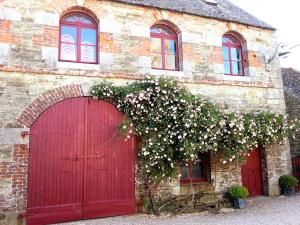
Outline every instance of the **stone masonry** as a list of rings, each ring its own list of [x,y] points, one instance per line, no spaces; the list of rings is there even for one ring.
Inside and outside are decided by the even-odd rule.
[[[120,85],[149,75],[174,77],[182,82],[194,93],[199,93],[232,110],[243,111],[268,107],[275,112],[286,113],[282,81],[278,57],[269,65],[265,65],[264,56],[272,54],[276,48],[276,34],[275,30],[216,19],[151,7],[146,7],[105,0],[49,0],[45,1],[31,0],[0,0],[0,223],[17,224],[16,219],[26,215],[27,176],[29,148],[29,135],[21,136],[26,132],[30,132],[30,127],[39,114],[57,102],[70,97],[89,96],[90,87],[105,78]],[[63,62],[58,61],[59,20],[62,15],[73,10],[85,11],[99,20],[99,64],[86,64]],[[160,23],[167,23],[178,32],[180,47],[180,71],[151,70],[150,51],[150,26]],[[263,163],[265,190],[266,195],[275,196],[279,194],[278,181],[279,176],[290,171],[290,162],[289,143],[282,146],[268,146],[264,151]],[[222,36],[226,33],[235,33],[244,44],[245,76],[237,77],[224,75],[222,56]],[[222,194],[228,186],[241,183],[240,166],[223,166],[218,159],[212,159],[211,185],[215,193]],[[177,179],[170,184],[173,194],[182,194],[185,190]]]
[[[290,68],[282,68],[282,73],[284,88],[284,93],[286,102],[287,112],[290,118],[293,119],[295,118],[300,119],[300,72]],[[300,156],[300,132],[296,132],[295,139],[291,140],[290,139],[290,144],[291,152],[292,156]]]

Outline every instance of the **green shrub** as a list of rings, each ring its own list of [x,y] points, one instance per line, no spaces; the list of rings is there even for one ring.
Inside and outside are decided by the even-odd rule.
[[[248,197],[249,193],[247,188],[243,186],[232,186],[230,189],[229,187],[228,194],[231,199],[245,198]]]
[[[279,180],[279,184],[281,188],[290,187],[296,187],[299,181],[298,180],[296,177],[288,175],[284,175],[280,177]]]

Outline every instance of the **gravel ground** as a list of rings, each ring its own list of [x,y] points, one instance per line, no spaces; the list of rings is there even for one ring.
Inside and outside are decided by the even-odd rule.
[[[161,217],[156,217],[138,214],[137,215],[108,218],[67,223],[61,225],[141,225],[145,224],[154,225],[224,225],[300,225],[300,195],[297,196],[288,198],[283,196],[274,198],[265,198],[267,197],[253,199],[249,200],[247,207],[245,209],[235,210],[226,210],[226,213],[213,214],[205,212],[196,214],[191,214],[174,217],[163,216]]]

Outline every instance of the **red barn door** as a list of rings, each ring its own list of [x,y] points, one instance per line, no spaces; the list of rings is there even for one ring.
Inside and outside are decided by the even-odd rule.
[[[257,149],[251,152],[249,156],[247,156],[247,160],[245,164],[244,165],[243,164],[241,169],[242,179],[243,186],[247,187],[249,191],[251,197],[263,195],[263,182],[262,173],[261,160],[260,151],[261,150]]]
[[[71,98],[58,103],[43,113],[37,120],[31,128],[28,185],[28,224],[46,224],[100,217],[128,214],[135,212],[134,178],[134,142],[133,138],[126,142],[118,136],[118,127],[123,118],[123,114],[118,111],[115,107],[108,103],[88,98]]]
[[[125,142],[124,137],[120,138],[118,134],[118,127],[122,120],[124,115],[118,111],[110,103],[102,102],[100,108],[98,100],[91,100],[87,107],[85,124],[86,134],[85,140],[86,152],[86,159],[85,186],[83,210],[83,218],[95,218],[100,217],[121,215],[133,213],[135,209],[134,168],[134,146],[133,140]]]

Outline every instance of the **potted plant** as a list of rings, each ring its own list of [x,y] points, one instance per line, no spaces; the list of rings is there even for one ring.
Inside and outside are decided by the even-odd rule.
[[[243,186],[233,186],[229,188],[228,193],[229,197],[232,199],[234,208],[236,208],[240,209],[245,207],[246,203],[245,198],[248,197],[249,193],[247,188]]]
[[[297,185],[299,181],[298,180],[296,177],[288,175],[284,175],[279,178],[279,184],[284,195],[287,196],[291,196],[295,195],[295,188]]]

